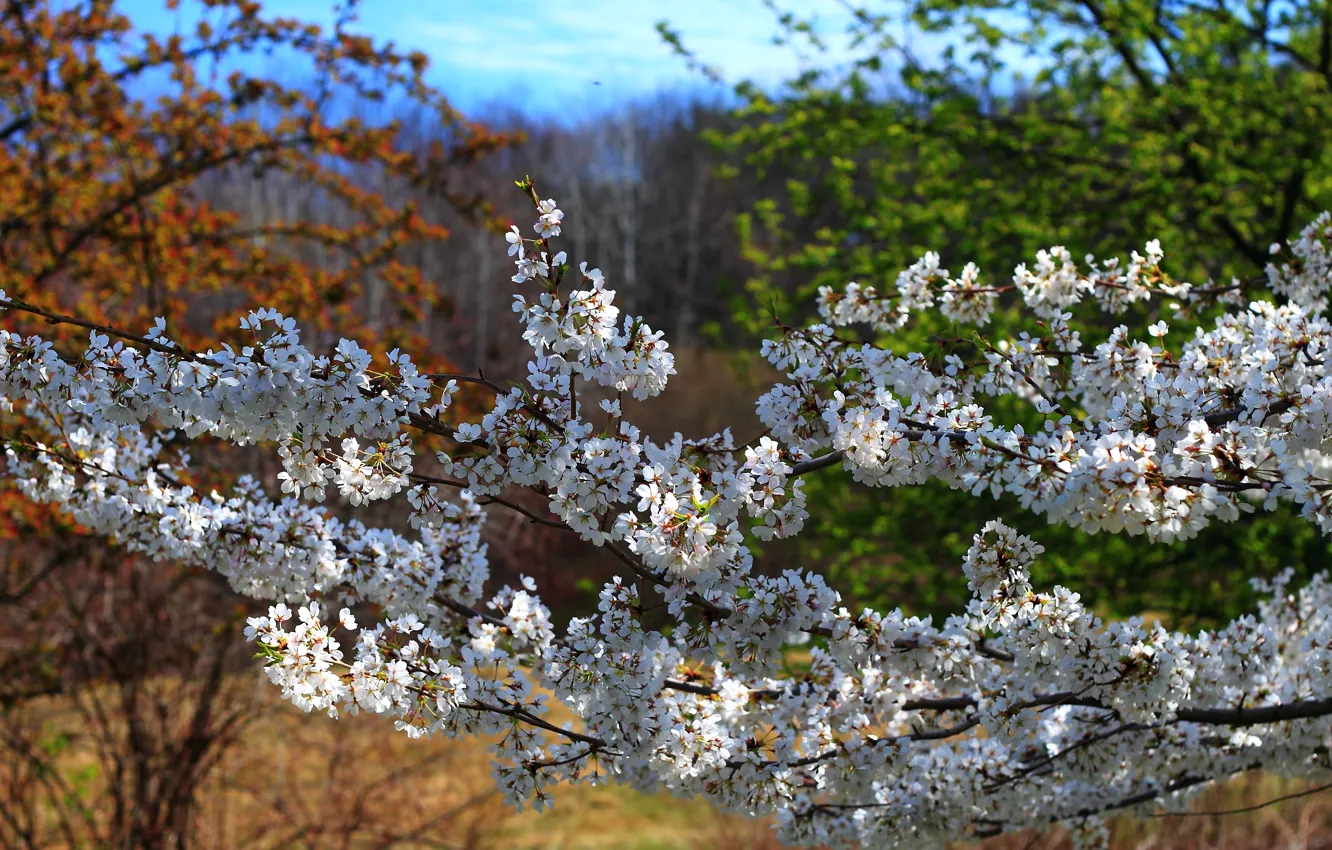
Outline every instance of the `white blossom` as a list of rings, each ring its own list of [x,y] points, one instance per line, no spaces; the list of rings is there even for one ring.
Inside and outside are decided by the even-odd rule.
[[[1121,809],[1179,808],[1202,785],[1256,767],[1295,777],[1326,776],[1332,721],[1332,582],[1323,575],[1294,590],[1288,573],[1263,584],[1260,610],[1219,629],[1185,634],[1135,620],[1103,623],[1072,589],[1035,587],[1030,571],[1043,549],[998,520],[980,529],[962,565],[972,597],[940,625],[895,611],[851,610],[817,573],[759,570],[747,542],[799,534],[808,518],[802,475],[835,465],[869,486],[903,486],[935,479],[981,497],[1006,493],[1053,522],[1171,542],[1287,501],[1325,533],[1332,531],[1332,381],[1325,365],[1332,330],[1325,317],[1332,216],[1322,215],[1267,270],[1275,302],[1244,303],[1165,352],[1165,321],[1146,327],[1147,342],[1123,325],[1087,343],[1066,311],[1089,297],[1110,314],[1162,295],[1184,305],[1233,298],[1234,288],[1196,287],[1165,274],[1161,246],[1079,268],[1062,247],[1043,251],[1012,282],[1041,331],[983,343],[975,357],[898,355],[840,331],[852,323],[892,332],[934,306],[949,320],[985,325],[1006,287],[984,287],[973,264],[954,280],[932,252],[899,276],[894,296],[864,284],[819,291],[820,325],[785,331],[762,352],[786,377],[756,402],[766,435],[739,446],[729,430],[701,439],[652,440],[625,418],[619,398],[580,403],[579,383],[643,399],[662,393],[675,367],[662,333],[620,311],[601,271],[581,265],[571,281],[563,251],[506,233],[523,293],[513,303],[532,357],[523,383],[499,388],[479,421],[450,420],[457,381],[424,377],[401,351],[378,370],[370,353],[345,339],[326,357],[304,347],[294,320],[265,308],[242,319],[249,344],[196,353],[173,341],[159,320],[142,339],[99,329],[79,357],[65,360],[47,340],[0,331],[0,399],[31,426],[5,450],[17,489],[137,554],[217,570],[239,592],[269,603],[245,628],[272,683],[304,711],[386,714],[407,735],[489,736],[499,786],[513,805],[547,806],[558,782],[619,781],[700,797],[751,815],[773,814],[789,843],[921,847],[1003,831],[1067,822],[1081,847],[1105,842],[1105,816]],[[490,591],[481,504],[494,499],[610,550],[627,571],[603,585],[594,611],[558,626],[531,579]],[[249,477],[225,494],[188,487],[190,461],[173,442],[206,434],[230,444],[272,446],[283,466],[274,496]],[[410,535],[338,519],[319,504],[331,486],[352,506],[405,498]],[[451,433],[461,448],[437,456],[448,479],[416,471],[415,436]],[[985,405],[1004,395],[1030,405],[1032,429],[1004,422]],[[543,241],[559,237],[564,213],[541,200],[535,229]],[[809,644],[810,669],[787,676],[785,650]],[[640,589],[651,587],[665,604],[649,621]],[[545,499],[538,510],[504,498],[525,489]],[[549,720],[553,700],[578,718],[568,726]]]

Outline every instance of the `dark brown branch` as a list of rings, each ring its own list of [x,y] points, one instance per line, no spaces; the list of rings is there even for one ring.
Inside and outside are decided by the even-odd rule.
[[[842,461],[846,454],[842,451],[835,451],[830,453],[795,464],[791,473],[792,477],[803,475],[832,466]]]
[[[1215,429],[1227,423],[1251,416],[1255,410],[1251,408],[1232,408],[1205,415],[1203,419],[1211,428]],[[1282,400],[1273,403],[1261,411],[1260,421],[1269,417],[1283,413],[1291,409],[1293,405],[1291,401]]]
[[[108,336],[142,345],[152,350],[193,362],[200,362],[215,365],[221,365],[214,361],[185,350],[158,343],[143,337],[118,330],[112,327],[69,316],[54,313],[15,299],[0,299],[0,307],[33,314],[46,319],[49,324],[64,324],[76,326],[100,332]]]

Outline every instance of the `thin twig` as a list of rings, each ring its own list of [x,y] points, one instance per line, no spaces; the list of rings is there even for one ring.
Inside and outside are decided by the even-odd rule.
[[[1281,796],[1255,805],[1223,810],[1176,812],[1159,812],[1150,814],[1154,818],[1183,817],[1221,816],[1253,812],[1286,801],[1313,795],[1327,790],[1332,789],[1332,782],[1317,787]]]

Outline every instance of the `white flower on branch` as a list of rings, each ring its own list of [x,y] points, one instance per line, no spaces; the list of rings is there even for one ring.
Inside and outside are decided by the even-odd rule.
[[[756,404],[767,434],[738,446],[728,430],[703,440],[652,441],[625,419],[619,401],[581,402],[580,381],[646,399],[662,392],[675,366],[662,334],[619,310],[601,272],[583,265],[571,286],[564,252],[545,256],[564,215],[550,200],[538,202],[537,241],[505,234],[519,283],[538,289],[513,305],[533,355],[523,384],[492,388],[495,400],[479,422],[447,421],[458,379],[424,377],[401,351],[380,372],[368,352],[345,339],[326,357],[305,348],[293,319],[262,309],[243,319],[250,344],[199,353],[177,344],[159,321],[145,337],[98,327],[80,358],[65,360],[46,340],[0,331],[0,398],[27,426],[5,449],[10,473],[20,491],[138,554],[217,570],[240,592],[271,603],[245,630],[282,695],[309,712],[384,714],[409,735],[492,736],[498,785],[514,805],[548,806],[554,783],[617,780],[699,796],[752,815],[775,813],[785,841],[916,847],[1065,821],[1086,846],[1105,843],[1104,816],[1123,808],[1179,807],[1204,784],[1258,767],[1293,776],[1326,775],[1332,720],[1332,585],[1324,576],[1295,591],[1286,575],[1259,585],[1269,598],[1255,613],[1217,630],[1183,635],[1136,620],[1102,623],[1071,589],[1034,587],[1030,571],[1042,547],[997,521],[978,532],[962,566],[973,596],[940,625],[895,611],[851,610],[817,573],[761,571],[745,539],[792,536],[809,517],[801,476],[833,466],[874,487],[938,480],[980,496],[1007,493],[1055,523],[1188,541],[1208,525],[1291,502],[1325,534],[1332,529],[1332,380],[1325,364],[1332,216],[1320,216],[1268,269],[1277,302],[1255,301],[1220,318],[1168,353],[1164,321],[1145,329],[1149,343],[1123,325],[1086,346],[1067,309],[1089,297],[1110,314],[1161,295],[1185,304],[1233,301],[1237,287],[1195,287],[1165,274],[1161,246],[1079,268],[1064,249],[1045,250],[1006,287],[984,287],[973,264],[954,280],[933,253],[900,275],[894,296],[863,285],[819,292],[823,324],[785,331],[762,351],[787,377]],[[603,586],[596,610],[557,629],[532,580],[487,594],[482,503],[496,503],[610,549],[626,571]],[[1039,333],[976,343],[976,356],[900,356],[841,331],[852,323],[890,332],[935,305],[949,319],[983,325],[1009,288],[1043,321]],[[282,465],[278,499],[247,478],[226,495],[186,487],[188,457],[166,451],[169,434],[274,446]],[[352,505],[405,497],[413,537],[336,519],[318,504],[331,484]],[[418,435],[452,436],[459,448],[438,455],[448,479],[419,474],[413,462]],[[1006,423],[985,405],[1004,395],[1028,404],[1035,429]],[[648,628],[639,587],[660,591],[669,631]],[[784,651],[793,644],[810,644],[810,669],[790,677]],[[525,488],[545,498],[539,511],[506,497]],[[576,726],[550,720],[552,698],[574,712]],[[350,611],[355,604],[374,614],[365,626]],[[0,294],[0,308],[33,309]]]

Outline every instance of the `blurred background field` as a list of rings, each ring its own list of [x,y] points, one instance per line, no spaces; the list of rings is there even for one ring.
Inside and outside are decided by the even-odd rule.
[[[274,689],[255,675],[242,674],[223,683],[229,702],[248,701],[254,709],[199,789],[200,804],[189,827],[191,845],[201,848],[466,848],[470,850],[687,850],[709,848],[776,850],[779,846],[766,821],[720,814],[703,801],[641,793],[619,785],[557,788],[552,810],[516,813],[504,805],[493,787],[483,741],[411,740],[375,717],[333,719],[303,713],[277,699]],[[1308,790],[1309,784],[1255,775],[1204,792],[1193,806],[1196,813],[1262,807],[1234,814],[1159,818],[1141,822],[1124,816],[1113,823],[1115,850],[1312,850],[1332,846],[1332,797],[1315,794],[1265,806],[1270,800]],[[68,792],[92,819],[110,817],[111,790],[92,750],[98,746],[79,709],[60,699],[48,699],[28,706],[45,763],[63,778]],[[26,791],[35,802],[28,815],[44,822],[45,846],[90,846],[90,836],[72,816],[69,835],[62,837],[52,809],[41,803],[43,779],[13,760],[0,767],[0,792],[11,810]],[[1058,833],[1006,836],[967,846],[996,850],[1063,850],[1072,846]],[[164,681],[156,684],[164,695],[179,685]]]

